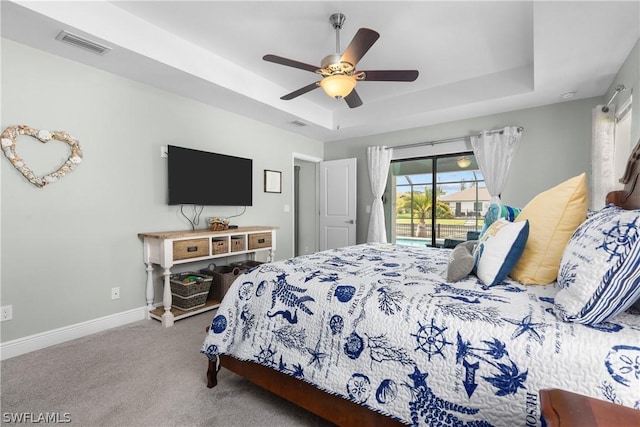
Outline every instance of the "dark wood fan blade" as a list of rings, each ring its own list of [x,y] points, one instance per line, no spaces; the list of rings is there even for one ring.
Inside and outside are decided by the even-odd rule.
[[[361,99],[355,89],[354,89],[344,98],[347,104],[350,108],[355,108],[360,106],[364,104],[363,103]]]
[[[355,67],[356,65],[378,39],[380,35],[376,31],[365,28],[360,28],[344,52],[342,56],[341,60],[350,63]]]
[[[304,94],[309,92],[319,87],[319,82],[315,82],[288,94],[281,97],[280,99],[285,100],[290,100]]]
[[[373,71],[362,71],[364,74],[364,81],[388,81],[411,82],[416,80],[419,74],[418,70],[375,70]]]
[[[269,54],[264,56],[263,55],[263,60],[274,63],[287,66],[304,70],[312,72],[316,72],[319,67],[297,61],[275,55]]]

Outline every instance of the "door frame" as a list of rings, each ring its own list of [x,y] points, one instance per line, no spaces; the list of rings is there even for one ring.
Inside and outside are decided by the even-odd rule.
[[[291,169],[291,176],[295,177],[295,161],[300,160],[310,162],[316,164],[316,184],[315,192],[316,206],[317,208],[319,203],[318,184],[318,164],[325,160],[321,158],[301,153],[292,152]],[[295,220],[296,213],[295,211],[296,201],[295,186],[294,179],[292,179],[290,191],[293,208],[292,209],[291,222],[290,226],[292,239],[291,246],[295,251],[295,241],[296,237]],[[316,219],[316,228],[315,232],[316,238],[316,242],[319,242],[319,231],[318,222]],[[315,216],[319,219],[319,212],[315,212]]]

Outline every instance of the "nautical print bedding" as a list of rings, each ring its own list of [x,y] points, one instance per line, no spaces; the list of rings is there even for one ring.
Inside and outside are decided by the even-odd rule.
[[[538,392],[544,388],[559,388],[640,409],[640,316],[624,313],[597,328],[561,321],[553,314],[555,286],[525,286],[510,279],[488,289],[474,276],[453,284],[445,281],[449,250],[386,244],[363,244],[261,265],[241,276],[233,284],[213,319],[201,351],[214,360],[217,354],[227,354],[241,360],[257,362],[310,383],[327,392],[333,393],[414,426],[533,426],[541,424]]]

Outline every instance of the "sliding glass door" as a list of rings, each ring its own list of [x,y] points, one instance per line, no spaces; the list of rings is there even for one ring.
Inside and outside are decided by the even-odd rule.
[[[489,204],[489,195],[482,175],[478,168],[472,153],[392,161],[390,169],[388,193],[391,204],[391,241],[401,244],[439,246],[473,237],[473,232],[479,232],[483,226],[483,217]]]

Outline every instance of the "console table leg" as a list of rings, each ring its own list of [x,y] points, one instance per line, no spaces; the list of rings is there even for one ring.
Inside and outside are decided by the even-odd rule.
[[[164,282],[163,299],[163,305],[165,311],[161,317],[162,319],[162,325],[165,327],[169,327],[173,326],[174,322],[174,316],[172,312],[171,313],[172,298],[170,282],[170,268],[164,268],[163,275]]]
[[[152,275],[153,271],[153,265],[151,262],[147,262],[146,265],[147,278],[146,285],[146,291],[147,313],[147,319],[149,319],[149,313],[153,308],[154,294],[153,279]]]

